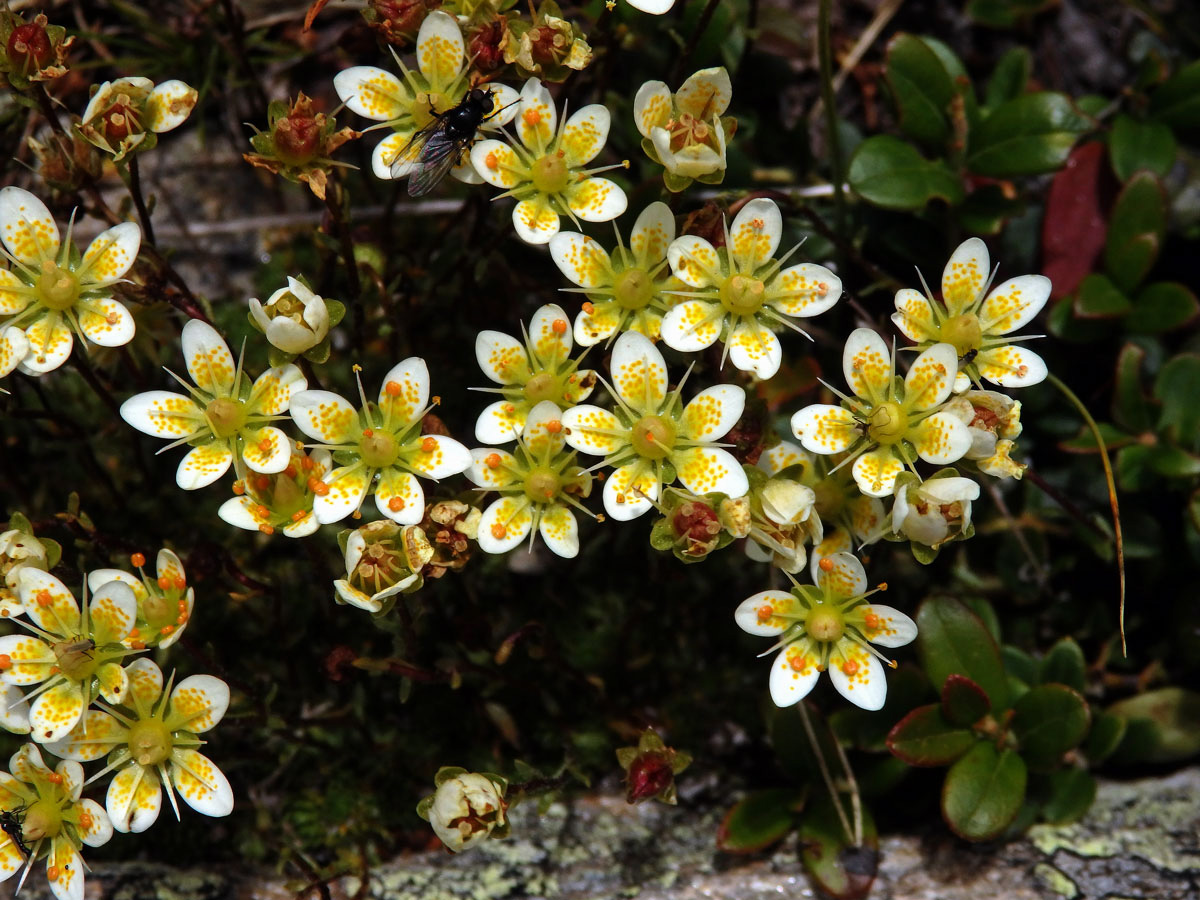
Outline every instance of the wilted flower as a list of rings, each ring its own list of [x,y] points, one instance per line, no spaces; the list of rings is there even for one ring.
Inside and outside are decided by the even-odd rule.
[[[959,356],[961,364],[954,390],[961,392],[982,379],[1006,387],[1022,387],[1040,383],[1047,375],[1046,365],[1038,354],[1011,343],[1019,339],[1007,335],[1031,321],[1044,306],[1050,296],[1051,281],[1043,275],[1025,275],[1010,279],[988,292],[994,273],[989,274],[990,260],[986,245],[979,238],[969,238],[956,249],[944,269],[941,285],[942,301],[938,302],[926,288],[926,296],[910,288],[897,292],[892,320],[904,334],[923,348],[942,342],[952,344]]]
[[[61,547],[56,541],[35,537],[31,523],[21,512],[12,512],[9,519],[9,529],[0,534],[0,618],[21,615],[25,610],[17,595],[16,590],[20,573],[26,567],[48,571],[56,565],[61,557]]]
[[[369,27],[388,43],[403,46],[416,37],[421,25],[430,11],[430,4],[423,0],[369,0],[361,12]]]
[[[772,563],[792,575],[801,571],[807,560],[806,544],[820,544],[824,534],[822,520],[815,508],[816,495],[812,488],[789,476],[798,473],[795,469],[771,476],[764,473],[763,469],[746,466],[750,487],[748,496],[751,513],[751,524],[745,549],[750,559]]]
[[[627,802],[632,804],[656,798],[667,804],[676,804],[676,793],[675,776],[683,772],[691,763],[691,755],[667,746],[653,729],[648,729],[642,733],[636,746],[617,748],[616,753],[618,764],[626,771]]]
[[[235,801],[229,782],[214,762],[196,749],[206,743],[197,736],[210,730],[222,720],[230,701],[229,686],[221,679],[207,675],[185,677],[173,690],[164,691],[162,671],[150,659],[141,658],[128,665],[130,691],[122,707],[89,711],[70,733],[46,748],[65,759],[87,762],[107,757],[106,771],[118,770],[107,789],[106,808],[113,828],[121,833],[145,831],[159,818],[164,784],[177,820],[180,814],[172,787],[188,805],[201,814],[216,817],[229,816]]]
[[[60,367],[70,355],[74,342],[72,332],[100,346],[113,347],[125,345],[134,337],[135,323],[127,308],[112,296],[112,290],[137,259],[142,234],[138,224],[127,222],[108,229],[93,239],[80,259],[72,241],[70,227],[65,242],[49,210],[35,195],[11,185],[0,190],[0,238],[13,268],[0,270],[0,317],[9,317],[0,324],[0,378],[19,366],[25,374],[40,375]]]
[[[643,137],[642,148],[651,159],[665,167],[664,184],[673,192],[683,191],[694,179],[711,185],[723,181],[726,167],[726,143],[736,129],[736,119],[722,116],[731,101],[732,89],[728,71],[723,66],[698,71],[689,77],[674,96],[663,81],[648,81],[640,87],[634,99],[634,116],[637,127]]]
[[[252,165],[278,174],[290,181],[307,183],[315,196],[324,200],[329,171],[335,166],[344,165],[331,159],[332,155],[340,146],[360,135],[351,128],[337,129],[335,118],[314,111],[311,99],[301,92],[293,103],[274,101],[268,106],[268,131],[257,131],[250,141],[255,153],[243,154],[243,158]]]
[[[507,805],[504,799],[507,783],[501,776],[491,774],[469,773],[464,769],[456,767],[442,767],[435,776],[436,792],[417,805],[417,813],[429,822],[444,845],[453,852],[462,852],[491,837],[500,838],[507,837],[510,829],[506,816]]]
[[[301,354],[319,363],[327,361],[329,354],[328,336],[331,327],[335,326],[344,315],[345,307],[339,301],[325,299],[317,295],[300,279],[288,276],[288,286],[277,290],[264,302],[252,297],[249,301],[251,324],[266,335],[268,342],[282,353],[271,360],[273,364],[281,364]]]
[[[225,522],[239,528],[270,534],[280,531],[289,538],[307,537],[320,527],[314,513],[315,498],[326,489],[324,478],[332,469],[332,458],[328,450],[314,449],[310,454],[295,450],[287,467],[281,472],[273,474],[248,473],[245,479],[234,484],[235,497],[228,500],[218,509],[218,514]]]
[[[68,37],[64,27],[49,24],[46,15],[38,13],[30,22],[25,22],[21,16],[10,11],[6,5],[0,12],[0,47],[4,48],[0,56],[0,72],[8,85],[18,90],[25,90],[31,83],[45,81],[62,76],[68,71],[65,62],[67,53],[75,41],[75,37]]]
[[[56,900],[79,900],[83,897],[86,866],[80,854],[81,845],[96,847],[106,844],[113,834],[113,827],[104,809],[93,800],[81,798],[85,772],[79,762],[63,760],[52,770],[46,765],[37,746],[27,742],[12,757],[9,764],[10,773],[0,772],[0,812],[12,815],[20,822],[21,840],[31,848],[28,861],[6,830],[0,840],[0,882],[24,867],[26,875],[33,861],[45,855],[47,882]]]
[[[104,157],[92,144],[75,131],[65,138],[53,134],[43,142],[30,135],[26,142],[38,160],[37,173],[47,185],[64,194],[73,194],[89,181],[98,180],[102,174]]]
[[[420,526],[425,532],[434,553],[422,569],[422,574],[428,578],[439,578],[449,570],[458,571],[466,565],[471,555],[472,543],[477,537],[482,513],[480,509],[458,500],[442,500],[427,506],[426,515]]]
[[[999,392],[970,390],[953,398],[946,406],[946,411],[959,417],[968,427],[973,443],[964,458],[974,461],[983,473],[999,478],[1022,478],[1026,466],[1012,460],[1010,455],[1015,445],[1015,438],[1021,434],[1022,426],[1020,419],[1021,403]]]
[[[190,621],[194,603],[194,589],[188,585],[182,561],[173,551],[163,548],[157,553],[155,578],[151,578],[142,568],[146,561],[142,553],[132,553],[131,563],[139,569],[140,578],[120,569],[110,568],[93,570],[87,574],[88,589],[95,594],[111,581],[119,581],[131,587],[137,600],[137,612],[134,626],[122,641],[133,650],[141,650],[147,647],[168,648],[179,640]]]
[[[156,86],[149,78],[131,76],[104,83],[96,87],[77,127],[81,135],[118,162],[131,152],[153,149],[157,141],[156,135],[172,130],[186,121],[197,102],[198,91],[181,81],[172,79]]]
[[[847,699],[866,710],[882,709],[886,696],[886,682],[880,654],[870,644],[893,648],[910,643],[918,632],[912,619],[891,607],[869,603],[866,599],[887,585],[870,591],[862,564],[848,552],[820,559],[816,586],[795,585],[790,593],[771,589],[754,595],[742,602],[734,613],[737,624],[749,634],[780,638],[775,646],[782,649],[771,665],[770,694],[777,707],[790,706],[803,699],[815,685],[821,672],[828,670],[835,689]]]
[[[562,11],[554,0],[544,0],[528,21],[520,17],[510,17],[501,45],[504,61],[514,64],[521,75],[527,77],[537,77],[550,82],[560,82],[566,79],[572,71],[582,70],[592,62],[593,52],[578,27],[562,18]]]
[[[919,562],[930,563],[943,544],[956,540],[970,538],[975,531],[971,523],[971,503],[979,497],[979,485],[970,479],[958,476],[954,469],[944,469],[923,482],[910,472],[903,473],[897,478],[891,518],[891,531],[896,539],[910,541],[914,555]]]
[[[433,550],[423,530],[415,525],[402,526],[385,519],[372,522],[358,529],[338,535],[345,554],[346,577],[334,583],[337,600],[377,614],[384,612],[395,602],[392,598],[385,606],[384,601],[401,593],[413,593],[422,586],[421,568],[433,557]]]
[[[661,503],[657,505],[661,515],[651,526],[650,545],[660,551],[670,550],[677,558],[686,563],[697,562],[741,536],[736,503],[732,509],[728,504],[730,499],[721,494],[710,494],[700,497],[676,488],[666,488]]]

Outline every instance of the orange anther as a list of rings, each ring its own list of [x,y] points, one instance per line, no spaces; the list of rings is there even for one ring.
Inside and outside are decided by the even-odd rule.
[[[82,812],[79,817],[79,826],[85,830],[90,830],[94,823],[93,817],[88,812]]]
[[[160,628],[160,633],[164,635],[169,635],[173,633],[175,629],[173,625],[167,625]]]
[[[258,529],[262,533],[269,535],[274,534],[275,530],[274,526],[264,523],[259,525]]]
[[[106,324],[115,325],[120,321],[119,313],[111,312],[105,315],[105,321],[108,323]]]
[[[508,403],[504,405],[503,409],[506,414],[511,414],[515,412],[515,407],[512,403]]]
[[[388,500],[388,506],[391,511],[398,512],[406,506],[405,501],[402,497],[394,496]]]
[[[269,516],[270,510],[266,507],[262,505],[258,505],[254,510],[255,514],[261,518],[265,518]]]
[[[263,453],[269,453],[274,445],[270,438],[264,438],[257,443],[258,449]]]
[[[181,598],[177,603],[178,609],[182,612],[187,610],[187,601]]]
[[[882,582],[877,585],[878,590],[883,591],[888,590],[888,582]]]
[[[433,453],[437,448],[437,442],[435,438],[431,436],[427,436],[423,438],[421,445],[421,450],[426,453]]]
[[[58,866],[51,865],[47,869],[46,877],[48,881],[53,882],[59,878],[61,872]]]
[[[373,429],[368,428],[363,430],[362,433],[363,437],[369,438],[373,436]]]
[[[133,639],[140,637],[140,630],[135,627],[128,632],[128,638]]]
[[[560,420],[552,420],[546,423],[546,430],[552,434],[559,434],[562,430],[563,426]]]
[[[0,654],[0,670],[5,670],[11,668],[12,664],[11,656],[7,654]]]
[[[171,581],[168,576],[164,575],[158,578],[156,582],[158,587],[162,590],[167,590],[171,585]]]
[[[384,388],[386,394],[391,397],[397,397],[402,393],[403,387],[400,383],[390,379],[385,385]]]
[[[329,490],[329,484],[319,481],[311,487],[313,493],[318,496],[324,496],[328,494]]]
[[[491,526],[491,533],[493,537],[498,540],[503,539],[506,535],[507,531],[505,525],[498,523],[496,523]]]
[[[834,567],[834,563],[832,559],[828,557],[822,557],[818,564],[821,571],[826,572],[832,571]]]
[[[498,468],[501,464],[501,456],[497,453],[490,453],[485,459],[485,463],[489,468],[494,469]]]
[[[495,170],[499,168],[499,161],[494,151],[487,153],[485,159],[485,164],[488,169]]]
[[[284,471],[285,476],[289,478],[293,478],[297,475],[297,471],[295,465],[289,464]]]
[[[535,108],[531,108],[524,111],[522,117],[526,124],[533,126],[538,125],[541,121],[542,117],[540,111]]]
[[[130,645],[131,649],[136,650],[143,650],[147,647],[144,641],[138,640],[131,640]]]
[[[270,476],[263,474],[259,474],[254,477],[254,485],[255,489],[261,492],[266,490],[270,487],[271,481]]]
[[[56,675],[61,673],[61,668],[57,665],[52,665],[49,671],[51,675]]]
[[[41,589],[35,596],[35,600],[39,606],[46,607],[52,604],[53,598],[49,590]]]
[[[552,329],[555,334],[562,335],[567,331],[568,324],[566,320],[562,319],[555,319],[552,324]]]
[[[46,775],[46,780],[54,784],[61,784],[63,781],[63,777],[60,773],[52,772]]]
[[[808,667],[808,662],[807,657],[801,654],[790,656],[789,661],[790,667],[795,671],[802,671]]]
[[[765,604],[757,609],[757,618],[760,623],[764,623],[774,616],[774,608],[767,604]]]
[[[181,590],[186,587],[186,579],[181,575],[176,575],[173,579],[172,584],[177,590]]]
[[[880,627],[881,621],[880,617],[876,614],[872,612],[864,614],[864,624],[868,630],[876,630]]]
[[[145,565],[146,560],[144,554],[138,552],[132,554],[130,558],[131,564],[135,567],[139,567]]]
[[[188,621],[188,617],[186,614],[182,614],[177,617],[176,622],[177,625],[184,625]]]
[[[314,460],[308,456],[302,456],[300,462],[302,470],[306,471],[310,471],[314,468],[315,464]]]
[[[848,676],[853,676],[858,672],[860,667],[858,661],[852,658],[846,660],[841,667],[844,674]]]
[[[291,516],[291,520],[294,522],[298,522],[302,520],[308,514],[302,510],[296,510]]]
[[[594,305],[590,302],[584,302],[581,307],[583,312],[588,315],[592,315],[594,312]]]
[[[232,490],[234,494],[240,496],[245,493],[245,488],[243,482],[239,480],[234,482],[232,486]]]

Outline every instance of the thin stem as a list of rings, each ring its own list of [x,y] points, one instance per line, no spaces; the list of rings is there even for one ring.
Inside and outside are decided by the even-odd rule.
[[[860,793],[857,782],[845,751],[840,742],[830,729],[833,743],[844,771],[849,789],[854,821],[854,846],[859,847],[863,846],[863,817]]]
[[[138,155],[131,154],[128,168],[129,180],[128,186],[137,211],[144,235],[148,243],[152,245],[156,243],[150,216],[142,191]]]
[[[708,0],[687,42],[676,63],[673,74],[673,84],[678,84],[681,80],[688,67],[692,56],[701,38],[710,24],[720,0]]]
[[[351,306],[353,313],[353,326],[356,347],[361,351],[363,344],[364,328],[362,304],[361,287],[345,203],[345,189],[336,177],[327,187],[325,201],[330,214],[335,235],[339,242],[351,297]]]
[[[1119,626],[1123,655],[1127,656],[1127,648],[1124,621],[1125,611],[1126,581],[1123,538],[1115,480],[1107,448],[1097,424],[1085,405],[1069,387],[1052,373],[1046,379],[1059,390],[1075,407],[1091,431],[1098,445],[1105,474],[1113,520],[1119,579]]]
[[[845,231],[845,198],[843,188],[843,175],[833,70],[833,57],[831,33],[831,16],[832,0],[820,0],[818,14],[818,42],[821,91],[826,123],[826,140],[828,145],[832,182],[834,187],[835,227],[839,235]]]
[[[848,840],[853,841],[856,832],[851,828],[850,822],[843,808],[840,798],[809,717],[804,700],[797,704],[805,730],[817,761],[820,772],[830,795],[831,800]]]

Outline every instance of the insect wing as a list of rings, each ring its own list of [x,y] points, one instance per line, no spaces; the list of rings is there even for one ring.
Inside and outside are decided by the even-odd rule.
[[[408,190],[409,195],[415,197],[422,196],[432,190],[457,164],[468,141],[451,137],[443,131],[438,131],[428,138],[414,168],[409,177]]]
[[[440,120],[436,120],[414,133],[387,163],[392,178],[402,178],[411,171],[411,167],[417,163],[429,139],[438,131],[441,126]]]

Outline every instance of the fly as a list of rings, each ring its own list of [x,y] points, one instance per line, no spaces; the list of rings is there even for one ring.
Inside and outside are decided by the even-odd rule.
[[[475,87],[457,105],[443,113],[433,112],[434,120],[413,134],[389,163],[392,178],[399,178],[408,173],[408,194],[413,197],[423,196],[432,190],[460,160],[463,153],[473,142],[482,123],[503,110],[496,110],[492,91]]]
[[[5,810],[0,813],[0,827],[27,860],[31,855],[30,849],[26,844],[23,837],[23,819],[19,814],[20,810]]]

